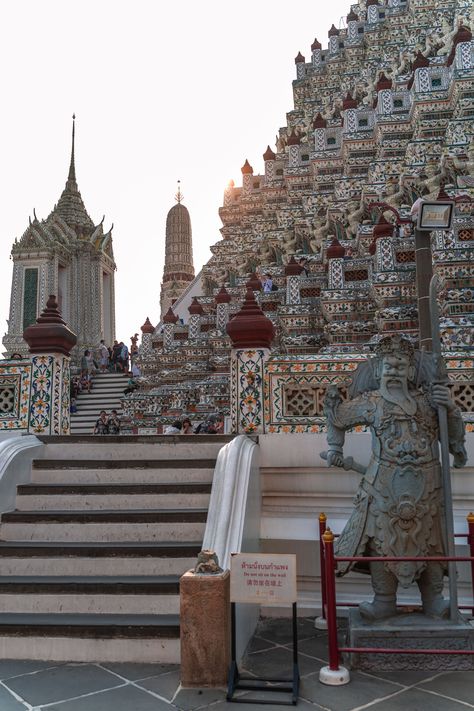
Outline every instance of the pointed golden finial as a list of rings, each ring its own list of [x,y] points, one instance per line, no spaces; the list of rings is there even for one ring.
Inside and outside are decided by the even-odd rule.
[[[175,194],[175,198],[179,205],[182,201],[184,196],[183,195],[181,191],[180,182],[182,181],[178,180],[177,183],[178,184],[177,193]]]

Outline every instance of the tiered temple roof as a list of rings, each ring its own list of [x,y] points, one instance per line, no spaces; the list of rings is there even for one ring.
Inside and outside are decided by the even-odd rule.
[[[95,347],[103,337],[110,344],[115,337],[114,272],[116,268],[112,243],[113,224],[107,232],[103,227],[104,219],[95,226],[86,209],[77,184],[75,166],[75,117],[73,117],[71,157],[66,185],[57,203],[46,219],[39,220],[34,210],[34,217],[19,240],[15,240],[11,253],[14,262],[8,331],[3,340],[7,355],[15,352],[26,355],[27,347],[23,337],[23,330],[32,323],[45,307],[49,293],[57,294],[61,311],[68,324],[79,338],[72,355],[76,360],[85,348]]]
[[[159,324],[153,335],[144,337],[141,352],[145,388],[128,407],[134,427],[143,418],[154,426],[169,417],[169,392],[173,390],[175,406],[170,416],[199,409],[220,409],[228,394],[229,340],[224,328],[228,318],[240,308],[249,278],[256,269],[271,273],[278,290],[258,296],[261,307],[275,325],[274,352],[297,354],[321,353],[334,355],[369,350],[380,336],[402,330],[416,339],[418,327],[413,222],[410,211],[418,197],[436,199],[440,193],[456,201],[453,230],[432,232],[434,269],[446,280],[441,297],[443,342],[446,350],[472,346],[474,226],[473,206],[474,138],[472,99],[474,88],[474,53],[469,0],[364,0],[350,5],[345,28],[330,28],[325,50],[317,39],[312,43],[309,62],[298,52],[293,87],[294,105],[278,135],[274,152],[269,145],[263,156],[264,172],[257,174],[247,158],[242,168],[242,186],[228,185],[220,211],[222,239],[211,248],[212,256],[202,270],[204,292],[196,297],[204,313],[190,315],[189,324]],[[222,305],[217,297],[223,287],[232,300]],[[298,275],[294,266],[303,256],[308,260]]]

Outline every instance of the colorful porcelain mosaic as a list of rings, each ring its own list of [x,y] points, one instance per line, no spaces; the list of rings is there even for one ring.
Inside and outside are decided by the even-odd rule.
[[[264,374],[265,364],[269,352],[266,348],[257,350],[235,350],[232,355],[231,368],[233,388],[232,397],[232,422],[234,431],[248,434],[264,432],[263,415],[264,406],[263,397]]]
[[[9,391],[13,393],[13,402],[11,407],[8,412],[4,411],[0,413],[0,429],[5,430],[28,430],[28,425],[29,403],[31,376],[31,363],[25,363],[20,365],[16,364],[10,364],[6,361],[0,365],[0,390],[3,386]]]

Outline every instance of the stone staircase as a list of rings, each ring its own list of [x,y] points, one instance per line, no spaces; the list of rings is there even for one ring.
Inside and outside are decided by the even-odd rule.
[[[101,410],[106,410],[108,415],[112,409],[116,409],[120,418],[121,411],[121,400],[123,393],[127,386],[128,376],[120,373],[97,373],[92,380],[92,387],[90,393],[84,392],[79,393],[77,400],[77,412],[71,414],[71,435],[92,435],[95,424]]]
[[[33,461],[31,483],[18,486],[16,510],[0,515],[0,654],[3,658],[81,661],[179,662],[179,577],[194,564],[202,543],[215,461],[220,448],[231,437],[203,435],[199,437],[80,437],[73,442],[67,437],[44,437],[44,457]]]

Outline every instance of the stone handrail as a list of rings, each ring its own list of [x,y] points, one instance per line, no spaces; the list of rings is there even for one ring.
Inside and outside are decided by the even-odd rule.
[[[244,435],[240,435],[224,446],[219,452],[215,469],[206,528],[202,548],[214,550],[218,556],[220,566],[224,569],[230,568],[230,554],[239,552],[243,549],[250,552],[258,550],[260,531],[260,490],[258,460],[258,447],[255,441]]]
[[[0,512],[11,510],[15,508],[16,494],[17,485],[31,482],[31,461],[35,455],[37,455],[40,448],[45,446],[35,435],[24,435],[6,435],[4,439],[0,440]]]
[[[259,448],[255,441],[244,435],[239,435],[219,450],[214,474],[207,521],[202,548],[216,551],[221,568],[229,570],[232,553],[247,552],[255,552],[259,550],[261,501],[259,467]],[[247,604],[239,606],[238,617],[239,621],[236,632],[236,643],[237,659],[241,658],[255,630],[259,617],[259,605]]]

